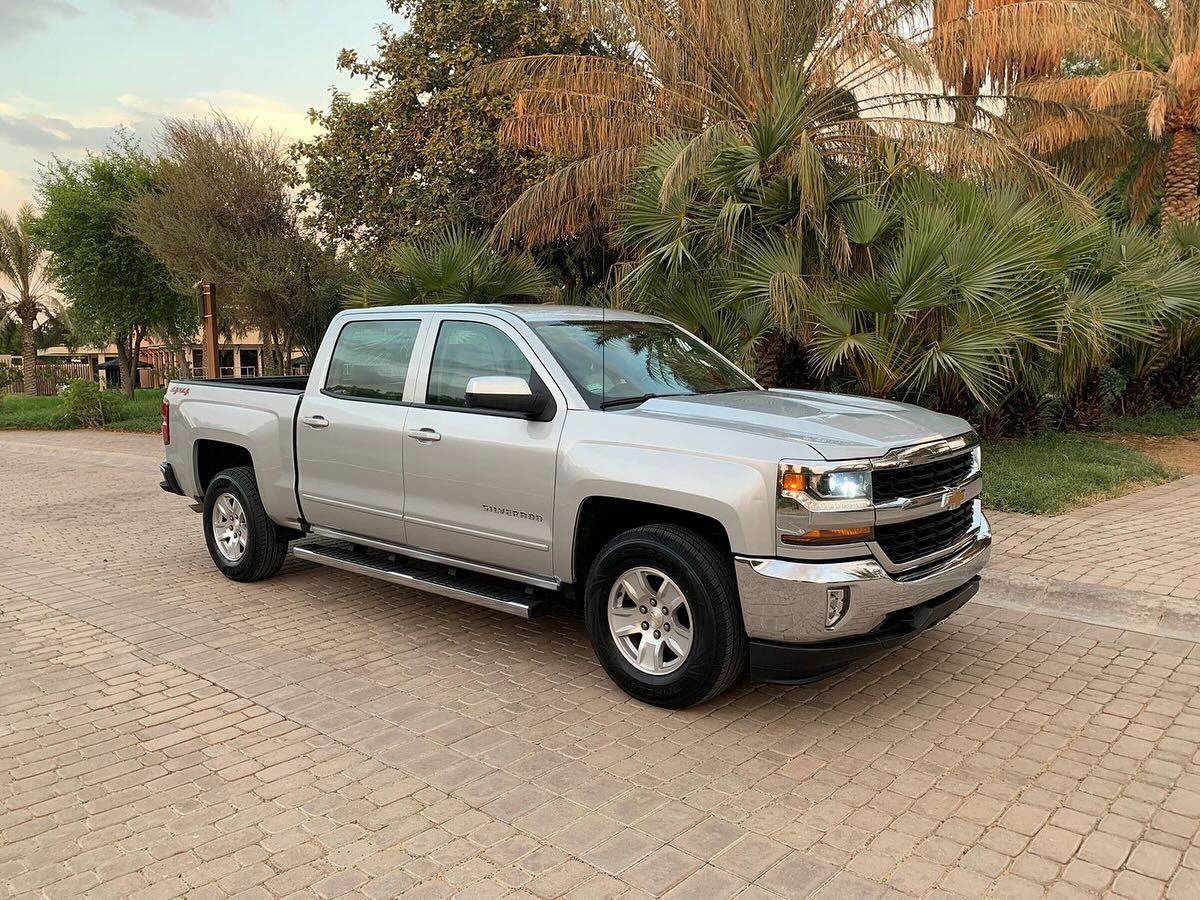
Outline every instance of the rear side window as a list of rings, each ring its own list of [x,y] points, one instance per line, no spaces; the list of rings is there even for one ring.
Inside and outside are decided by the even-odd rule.
[[[348,398],[402,401],[408,370],[420,324],[417,320],[353,321],[344,326],[339,335],[332,355],[325,388],[328,393]]]
[[[466,388],[471,379],[478,376],[512,376],[530,381],[533,373],[529,361],[510,338],[500,329],[484,323],[460,321],[446,321],[440,327],[431,365],[426,402],[433,406],[466,407]]]

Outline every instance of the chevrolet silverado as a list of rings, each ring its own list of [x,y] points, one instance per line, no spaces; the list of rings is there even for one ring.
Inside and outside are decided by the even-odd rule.
[[[543,305],[449,305],[362,309],[338,314],[305,377],[172,381],[163,402],[162,489],[194,499],[212,561],[227,578],[252,582],[278,573],[294,541],[294,557],[525,617],[536,616],[563,602],[579,602],[597,658],[614,682],[639,701],[681,708],[714,697],[742,676],[782,683],[810,682],[904,641],[956,611],[974,594],[992,542],[980,501],[980,447],[974,431],[962,420],[898,402],[801,390],[766,390],[695,336],[660,318],[625,311]]]

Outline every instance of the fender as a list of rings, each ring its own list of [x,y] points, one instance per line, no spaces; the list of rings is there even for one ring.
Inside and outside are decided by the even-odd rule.
[[[602,442],[574,442],[569,451],[560,453],[558,484],[555,501],[554,558],[555,573],[562,581],[574,581],[574,540],[581,507],[587,498],[596,496],[644,502],[702,515],[717,521],[724,528],[732,550],[740,554],[769,553],[773,543],[773,512],[768,504],[774,499],[776,472],[761,463],[684,451]]]

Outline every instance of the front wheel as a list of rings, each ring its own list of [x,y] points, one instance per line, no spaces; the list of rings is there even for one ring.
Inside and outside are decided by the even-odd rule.
[[[702,702],[728,689],[744,671],[747,657],[747,640],[739,613],[736,587],[729,559],[698,533],[671,524],[638,527],[615,537],[601,550],[590,571],[585,592],[585,614],[589,635],[601,664],[614,682],[634,698],[660,707],[681,708]]]
[[[260,498],[253,470],[247,466],[223,470],[213,477],[206,490],[203,507],[204,532],[209,553],[217,567],[225,576],[235,581],[248,582],[265,579],[277,573],[285,561],[288,547],[287,532],[270,520]]]

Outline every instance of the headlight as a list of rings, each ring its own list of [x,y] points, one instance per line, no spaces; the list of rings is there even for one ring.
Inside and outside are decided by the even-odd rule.
[[[981,446],[977,444],[971,451],[972,461],[972,466],[971,475],[981,471],[981,455],[982,453]]]
[[[845,500],[871,497],[871,478],[869,472],[854,471],[856,472],[832,472],[808,477],[807,490],[811,494],[821,500]]]
[[[779,491],[781,499],[791,500],[807,508],[828,511],[848,511],[869,508],[871,504],[871,471],[864,467],[849,468],[845,471],[814,469],[785,463],[780,466]]]

